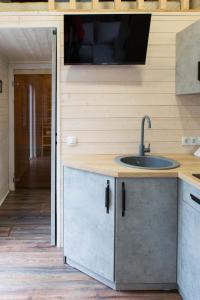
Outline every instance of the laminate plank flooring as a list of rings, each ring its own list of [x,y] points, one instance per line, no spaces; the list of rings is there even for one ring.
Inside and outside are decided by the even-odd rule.
[[[103,299],[134,300],[181,300],[180,296],[175,292],[116,292],[86,275],[71,267],[63,264],[63,258],[62,249],[56,248],[50,246],[50,190],[20,190],[15,192],[11,192],[3,204],[0,208],[0,300],[25,300],[60,299],[75,300],[95,299],[99,300]]]
[[[28,161],[26,169],[25,169],[23,174],[18,182],[16,182],[16,186],[17,188],[28,189],[28,188],[33,189],[50,189],[51,183],[51,156],[46,156],[42,157],[38,157]],[[17,173],[15,177],[18,177]]]

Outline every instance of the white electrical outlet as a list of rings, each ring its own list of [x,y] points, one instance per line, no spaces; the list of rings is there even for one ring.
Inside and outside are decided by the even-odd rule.
[[[182,136],[182,145],[200,145],[200,137],[194,136]]]
[[[182,136],[182,145],[190,145],[191,143],[191,141],[190,137],[184,136]]]
[[[198,138],[196,137],[190,137],[190,140],[191,144],[189,145],[197,145],[198,143]]]

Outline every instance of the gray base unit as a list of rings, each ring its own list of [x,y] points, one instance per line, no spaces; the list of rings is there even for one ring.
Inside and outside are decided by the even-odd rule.
[[[115,179],[111,177],[107,177],[94,174],[73,169],[65,168],[64,173],[64,255],[70,260],[75,262],[89,270],[110,281],[114,282],[114,225],[115,203]],[[110,197],[109,213],[105,205],[105,189],[109,186],[109,199]]]
[[[177,180],[173,178],[115,178],[78,170],[65,167],[64,172],[64,254],[67,258],[68,263],[112,288],[119,290],[155,290],[160,289],[167,290],[176,288],[176,266],[177,238]]]
[[[138,178],[130,179],[121,179],[117,180],[116,217],[116,232],[115,243],[116,247],[115,252],[115,275],[116,283],[125,284],[137,283],[155,284],[171,284],[176,283],[176,254],[177,248],[176,244],[177,238],[177,179],[150,178],[140,179]],[[125,189],[125,207],[124,214],[122,214],[122,195],[123,185]]]
[[[178,251],[178,284],[180,292],[184,300],[200,300],[200,191],[188,184],[183,182],[180,183],[182,191],[181,195],[179,198],[179,228]]]

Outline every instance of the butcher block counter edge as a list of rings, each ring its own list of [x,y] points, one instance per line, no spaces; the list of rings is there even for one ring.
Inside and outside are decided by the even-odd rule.
[[[196,157],[191,154],[160,154],[153,154],[177,160],[180,164],[180,167],[174,169],[162,170],[152,170],[127,167],[117,164],[114,160],[119,154],[106,155],[104,154],[92,154],[70,155],[64,156],[63,162],[63,166],[95,173],[118,178],[119,177],[125,178],[130,177],[172,177],[179,178],[193,185],[198,188],[200,188],[200,179],[195,178],[192,174],[200,174],[200,158]]]

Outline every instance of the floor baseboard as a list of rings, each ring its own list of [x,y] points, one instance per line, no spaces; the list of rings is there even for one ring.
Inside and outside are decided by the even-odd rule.
[[[2,205],[9,193],[9,189],[5,194],[0,200],[0,207]]]

